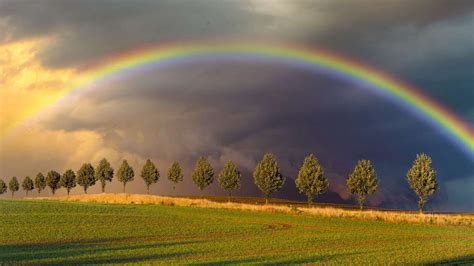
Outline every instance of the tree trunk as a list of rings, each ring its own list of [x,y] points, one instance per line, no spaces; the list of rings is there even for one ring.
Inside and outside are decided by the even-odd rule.
[[[12,199],[14,196],[14,191],[12,191]]]
[[[123,186],[123,193],[125,193],[125,189],[126,183],[124,181]]]
[[[69,196],[70,192],[70,188],[67,188],[67,196]]]
[[[308,207],[311,207],[313,199],[313,196],[311,195],[306,196],[308,197]]]
[[[426,199],[422,197],[420,197],[419,199],[418,206],[420,215],[421,214],[423,213],[423,208],[426,202]]]
[[[104,180],[101,184],[102,189],[102,193],[105,193],[105,187],[106,185]]]
[[[364,206],[365,196],[361,195],[359,195],[359,207],[362,212]]]
[[[229,192],[228,197],[228,201],[230,204],[231,200],[231,192]]]
[[[268,199],[269,195],[267,194],[265,194],[265,205],[269,204],[268,203]]]
[[[147,185],[147,195],[149,195],[149,185]]]
[[[88,187],[84,186],[84,193],[87,194],[87,188]]]
[[[28,196],[28,190],[26,190],[26,196]]]

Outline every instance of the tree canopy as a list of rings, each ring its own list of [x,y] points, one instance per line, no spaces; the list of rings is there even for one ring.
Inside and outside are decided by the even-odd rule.
[[[132,167],[128,164],[127,160],[123,160],[122,163],[117,172],[117,177],[120,182],[123,183],[123,192],[125,192],[126,183],[130,182],[134,180],[134,172]]]
[[[180,165],[179,162],[175,161],[174,161],[171,166],[168,172],[167,176],[169,181],[173,182],[173,190],[175,190],[175,187],[178,182],[182,182],[183,180],[184,175]]]
[[[15,192],[19,190],[19,183],[16,177],[12,177],[9,183],[8,187],[12,194],[12,198],[13,197]]]
[[[241,174],[237,169],[233,162],[232,161],[228,161],[225,165],[224,167],[219,174],[218,180],[221,187],[228,192],[229,196],[229,201],[232,191],[237,190],[240,188]]]
[[[266,153],[256,167],[253,173],[254,181],[255,185],[264,193],[265,197],[266,203],[268,203],[268,199],[271,194],[280,190],[283,186],[285,181],[285,177],[281,174],[280,169],[274,155],[270,153]]]
[[[148,159],[144,165],[141,172],[141,176],[145,183],[147,188],[147,192],[149,195],[149,191],[150,185],[151,185],[158,182],[160,175],[159,171],[151,160]]]
[[[103,158],[99,163],[95,171],[95,179],[101,182],[101,191],[105,193],[105,187],[107,182],[111,182],[113,178],[114,172],[114,170],[109,163],[106,158]]]
[[[5,193],[7,191],[7,187],[6,183],[2,180],[0,178],[0,195]]]
[[[423,208],[427,201],[428,197],[432,195],[438,188],[438,184],[436,178],[436,171],[432,167],[432,159],[428,155],[424,154],[418,154],[412,166],[407,173],[407,180],[412,190],[417,194],[419,198],[418,205],[419,211],[422,212]]]
[[[83,187],[85,193],[87,194],[87,189],[92,186],[96,184],[95,172],[93,166],[89,163],[84,163],[81,167],[77,172],[76,181],[77,184]]]
[[[36,175],[35,180],[35,187],[40,195],[41,191],[45,189],[46,187],[46,181],[44,175],[40,172]]]
[[[22,184],[22,189],[25,190],[27,197],[30,190],[31,192],[34,188],[34,184],[32,179],[28,176],[27,176],[23,179]]]
[[[201,191],[212,183],[214,179],[214,171],[211,165],[207,159],[207,158],[203,157],[199,157],[195,166],[195,168],[192,174],[192,177],[193,181],[196,185]]]
[[[360,160],[355,167],[353,172],[349,176],[347,180],[347,184],[349,192],[353,194],[357,194],[360,208],[362,211],[366,196],[372,194],[376,191],[378,185],[378,181],[376,173],[374,169],[370,160]]]
[[[57,172],[53,170],[51,171],[49,171],[46,177],[46,184],[51,190],[53,195],[55,194],[56,190],[60,188],[60,181],[61,175]]]
[[[324,172],[322,167],[315,156],[316,155],[310,154],[304,160],[303,164],[300,169],[297,177],[295,180],[296,187],[299,189],[300,193],[304,193],[307,197],[308,201],[308,205],[312,203],[313,197],[322,194],[326,190],[329,185],[328,179],[324,176]]]
[[[66,170],[61,177],[60,181],[60,185],[65,188],[66,188],[67,192],[67,195],[69,195],[72,188],[76,187],[76,176],[73,170],[71,169]]]

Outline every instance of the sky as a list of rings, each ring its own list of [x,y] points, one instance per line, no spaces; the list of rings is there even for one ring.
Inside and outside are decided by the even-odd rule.
[[[261,196],[253,182],[252,171],[265,152],[274,152],[286,180],[285,185],[274,197],[303,200],[293,182],[305,156],[313,152],[322,164],[330,183],[329,191],[315,200],[321,202],[355,204],[345,185],[346,179],[359,159],[372,159],[380,181],[378,192],[368,198],[368,205],[387,208],[416,209],[417,197],[407,186],[406,173],[418,153],[425,152],[432,157],[440,188],[428,202],[427,209],[435,211],[474,211],[474,166],[472,161],[437,128],[383,97],[362,88],[359,84],[320,72],[286,64],[252,59],[236,60],[229,58],[187,61],[171,65],[155,67],[121,76],[71,95],[67,91],[81,76],[81,71],[90,64],[137,47],[219,40],[254,41],[322,47],[360,61],[415,86],[431,98],[443,104],[472,128],[474,117],[474,1],[380,1],[370,0],[348,1],[266,1],[262,0],[234,1],[148,1],[0,0],[0,178],[7,181],[13,176],[34,178],[38,172],[77,170],[85,161],[96,165],[105,156],[116,170],[123,159],[127,159],[136,172],[135,181],[126,187],[130,192],[144,193],[146,188],[139,175],[142,166],[148,158],[156,164],[161,174],[160,181],[151,187],[151,193],[163,195],[200,195],[191,179],[191,171],[199,155],[208,157],[217,174],[227,160],[233,160],[242,173],[242,188],[235,194],[245,196]],[[185,180],[174,192],[166,177],[166,172],[174,159],[183,164]],[[204,193],[211,195],[225,195],[216,180]],[[119,192],[122,186],[116,180],[106,188],[110,192]],[[79,195],[83,191],[78,186],[71,192]],[[90,192],[100,192],[98,184]]]

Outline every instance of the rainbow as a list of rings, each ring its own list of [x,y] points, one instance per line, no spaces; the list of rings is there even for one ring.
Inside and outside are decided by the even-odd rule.
[[[106,79],[123,75],[135,71],[140,71],[144,68],[183,62],[206,58],[215,60],[222,56],[234,59],[267,60],[294,65],[309,69],[321,70],[349,80],[364,84],[363,88],[367,88],[406,109],[423,120],[431,124],[465,152],[471,160],[474,160],[474,130],[454,113],[426,95],[416,88],[353,59],[333,53],[327,50],[293,45],[287,45],[253,42],[217,42],[176,43],[169,45],[149,46],[131,50],[101,60],[81,69],[81,73],[86,77],[66,90],[66,96],[73,92],[78,93],[89,87],[100,88],[97,84]]]

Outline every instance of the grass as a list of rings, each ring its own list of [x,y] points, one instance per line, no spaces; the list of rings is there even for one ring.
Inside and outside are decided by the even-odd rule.
[[[97,194],[51,197],[39,198],[44,199],[68,201],[95,202],[122,204],[155,204],[185,206],[192,206],[208,208],[223,208],[227,209],[240,210],[264,212],[277,212],[293,214],[301,214],[315,216],[333,217],[369,220],[379,220],[393,222],[425,223],[443,225],[455,225],[474,226],[474,214],[438,214],[434,213],[420,214],[417,212],[395,211],[391,211],[372,209],[366,210],[362,212],[356,209],[347,206],[327,205],[319,205],[308,208],[307,204],[302,204],[302,202],[286,201],[273,198],[270,205],[262,205],[263,200],[256,198],[234,198],[232,203],[228,203],[225,197],[188,198],[170,197],[150,195],[130,194],[108,194],[103,193]]]
[[[471,226],[422,224],[402,222],[389,222],[371,219],[354,219],[305,215],[282,212],[253,211],[208,207],[175,206],[156,204],[118,204],[31,200],[0,200],[0,264],[30,264],[39,265],[139,263],[150,264],[193,264],[197,265],[246,264],[287,264],[291,263],[364,264],[416,264],[439,263],[474,263],[474,230]]]

